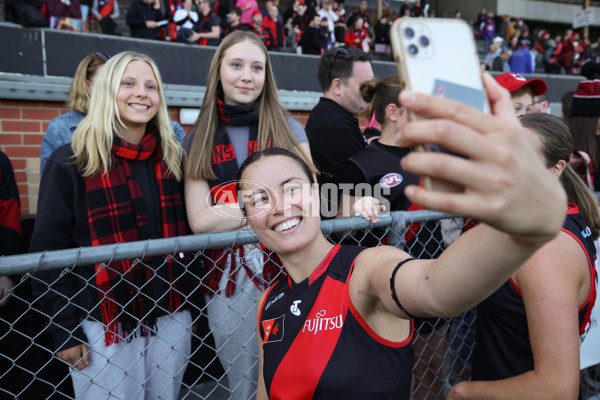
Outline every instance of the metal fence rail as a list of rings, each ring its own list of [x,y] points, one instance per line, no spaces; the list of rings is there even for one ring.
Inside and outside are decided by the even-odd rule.
[[[72,279],[80,282],[81,290],[97,289],[93,265],[128,259],[144,264],[149,257],[158,256],[165,260],[176,260],[184,271],[176,285],[185,281],[190,290],[186,294],[184,305],[190,311],[191,323],[172,320],[181,330],[181,340],[171,337],[163,345],[176,347],[191,333],[191,350],[187,359],[184,375],[176,379],[180,399],[223,399],[245,397],[244,381],[248,381],[254,392],[257,364],[251,362],[246,369],[242,354],[257,347],[255,338],[231,344],[242,337],[244,330],[255,330],[254,310],[245,309],[244,302],[257,301],[255,285],[242,286],[228,301],[225,311],[215,314],[216,298],[206,294],[208,290],[202,282],[202,276],[208,264],[218,261],[210,250],[228,248],[222,257],[237,257],[241,247],[246,249],[244,259],[258,249],[256,235],[250,231],[237,231],[126,243],[103,246],[0,257],[0,275],[13,275],[15,283],[11,298],[6,305],[0,307],[0,398],[39,399],[75,399],[68,365],[54,356],[55,347],[49,329],[49,323],[59,318],[65,308],[75,306],[85,321],[92,313],[78,303],[79,290],[72,296],[63,294],[58,287],[62,279]],[[393,212],[383,217],[374,225],[360,218],[337,219],[322,222],[322,230],[332,242],[372,246],[388,244],[403,248],[415,257],[428,258],[437,256],[466,226],[463,220],[436,211]],[[413,371],[413,398],[418,399],[444,399],[450,387],[456,382],[470,377],[469,362],[474,343],[474,312],[470,311],[452,319],[430,319],[417,322]],[[57,296],[65,305],[54,314],[46,312],[40,303],[49,295]],[[161,398],[162,388],[131,393],[130,399],[141,393],[141,398]],[[229,334],[223,342],[215,328],[222,323],[229,324]],[[111,368],[117,368],[117,355],[106,364]],[[42,290],[42,296],[33,297],[32,286]],[[159,334],[148,338],[163,347]],[[166,368],[159,360],[156,365],[157,374]],[[49,283],[47,274],[54,271],[56,280]],[[182,253],[190,255],[183,264],[180,260]],[[236,346],[243,350],[231,353],[228,349]],[[159,309],[164,306],[157,301],[154,306]],[[73,339],[67,331],[66,340]],[[84,321],[79,327],[86,328]],[[94,385],[92,376],[90,386]]]

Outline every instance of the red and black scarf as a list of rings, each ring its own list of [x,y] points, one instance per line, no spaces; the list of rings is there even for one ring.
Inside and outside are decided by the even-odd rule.
[[[238,201],[235,182],[238,172],[238,166],[234,149],[226,130],[225,125],[240,126],[249,126],[248,150],[247,157],[258,150],[258,107],[256,103],[246,106],[237,106],[227,104],[217,98],[217,107],[220,121],[215,140],[212,157],[212,167],[217,179],[209,181],[213,204],[233,203]],[[281,261],[273,252],[264,252],[264,258],[262,278],[254,275],[244,262],[244,250],[243,245],[225,249],[209,250],[204,253],[208,259],[206,263],[207,269],[203,281],[204,292],[212,296],[218,292],[219,286],[228,258],[231,258],[231,263],[229,277],[226,287],[226,296],[231,297],[235,291],[235,280],[239,269],[243,268],[256,286],[260,289],[266,289],[281,272]],[[237,265],[235,256],[236,252],[242,261],[242,265]],[[265,147],[270,147],[272,142],[269,138]]]
[[[93,246],[136,241],[150,238],[148,210],[139,185],[130,165],[130,160],[143,160],[153,157],[155,174],[160,200],[160,223],[163,237],[173,237],[187,234],[187,227],[180,184],[170,172],[162,158],[159,132],[149,124],[144,138],[138,146],[116,138],[112,150],[112,164],[107,173],[101,172],[85,179],[89,226]],[[180,311],[184,299],[178,279],[182,272],[178,264],[170,258],[165,262],[163,257],[150,258],[140,260],[125,260],[96,265],[96,280],[103,323],[105,327],[105,341],[107,345],[119,342],[119,322],[125,336],[140,326],[142,336],[147,335],[149,327],[153,327],[156,321],[157,299],[163,295],[152,290],[160,279],[169,284],[169,313]]]

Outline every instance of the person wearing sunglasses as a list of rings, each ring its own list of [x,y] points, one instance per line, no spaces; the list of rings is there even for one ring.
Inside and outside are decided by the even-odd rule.
[[[366,147],[367,143],[360,129],[358,119],[354,116],[363,110],[367,104],[363,99],[360,92],[360,85],[364,82],[371,80],[374,76],[370,61],[372,56],[357,48],[336,47],[323,55],[318,64],[317,78],[323,91],[323,95],[316,106],[312,109],[305,128],[309,141],[312,157],[320,173],[318,177],[319,185],[324,189],[325,184],[339,185],[344,173],[347,160],[353,155]],[[338,209],[336,194],[332,190],[322,190],[321,195],[326,201],[326,207],[322,210],[324,218],[334,218]]]

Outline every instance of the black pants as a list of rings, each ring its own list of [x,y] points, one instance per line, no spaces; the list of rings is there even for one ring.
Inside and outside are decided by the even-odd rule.
[[[113,19],[109,16],[107,16],[100,20],[100,26],[103,34],[114,35],[115,33],[116,24]]]

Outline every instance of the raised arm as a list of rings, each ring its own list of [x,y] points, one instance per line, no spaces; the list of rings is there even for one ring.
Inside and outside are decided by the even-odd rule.
[[[403,92],[400,99],[404,106],[432,119],[409,123],[404,129],[404,136],[414,144],[433,142],[439,144],[455,152],[463,154],[466,158],[440,153],[411,153],[403,158],[401,166],[408,171],[446,181],[462,189],[451,193],[410,186],[406,190],[407,197],[423,207],[476,218],[484,223],[460,236],[437,260],[418,260],[408,262],[396,272],[394,282],[395,292],[404,310],[415,316],[453,316],[473,306],[489,295],[512,275],[540,247],[557,235],[565,218],[566,198],[561,186],[540,161],[513,112],[508,92],[501,88],[486,74],[484,80],[494,115],[486,115],[475,109],[456,102],[416,93]],[[390,278],[397,263],[408,256],[402,252],[391,253],[393,249],[370,249],[360,254],[356,264],[357,280],[362,276],[357,292],[351,294],[361,308],[369,312],[369,299],[375,298],[382,303],[385,312],[407,319],[407,313],[400,310],[390,294]]]
[[[483,75],[493,115],[487,115],[473,108],[457,102],[411,92],[402,92],[400,99],[405,107],[432,119],[409,123],[404,129],[404,136],[413,145],[431,142],[437,143],[468,158],[462,158],[443,153],[421,152],[411,152],[402,159],[402,166],[408,171],[446,181],[460,188],[456,193],[449,193],[410,185],[405,192],[408,198],[426,208],[472,217],[510,235],[525,246],[539,247],[557,235],[565,218],[566,196],[558,180],[552,176],[541,162],[512,109],[508,91],[500,87],[487,73]]]

